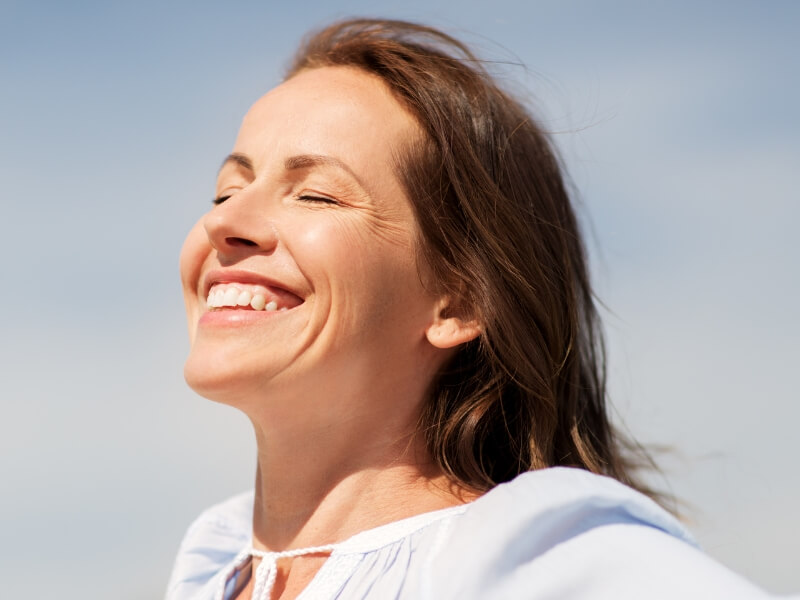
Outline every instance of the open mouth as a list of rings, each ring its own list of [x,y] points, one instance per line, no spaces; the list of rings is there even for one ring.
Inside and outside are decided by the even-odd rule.
[[[303,300],[294,294],[283,289],[271,286],[239,283],[217,283],[210,288],[207,299],[207,305],[210,311],[225,310],[246,310],[270,312],[285,311],[302,304]]]

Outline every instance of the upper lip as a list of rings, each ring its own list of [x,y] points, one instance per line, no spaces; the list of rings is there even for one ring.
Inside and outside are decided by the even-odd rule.
[[[260,285],[267,287],[274,288],[288,292],[296,296],[302,300],[303,296],[297,291],[288,286],[284,283],[257,273],[241,270],[228,270],[216,269],[208,272],[203,279],[203,296],[207,296],[212,286],[219,283],[238,283]]]

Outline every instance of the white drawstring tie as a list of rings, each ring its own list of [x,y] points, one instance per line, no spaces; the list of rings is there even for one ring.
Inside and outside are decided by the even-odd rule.
[[[261,562],[256,569],[254,587],[252,596],[252,600],[269,600],[277,575],[277,560],[283,558],[290,558],[304,555],[326,553],[331,552],[335,549],[335,545],[325,545],[314,547],[302,548],[278,552],[271,552],[259,550],[251,548],[248,553],[253,557],[257,557],[261,558]]]

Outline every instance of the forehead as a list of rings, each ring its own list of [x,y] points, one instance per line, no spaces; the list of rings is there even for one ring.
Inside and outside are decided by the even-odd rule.
[[[387,85],[376,76],[351,67],[324,67],[301,72],[272,90],[256,102],[244,118],[234,149],[252,157],[256,171],[272,159],[297,154],[325,154],[338,158],[365,177],[375,174],[379,176],[392,167],[395,153],[418,134],[420,130],[413,116],[392,94]]]

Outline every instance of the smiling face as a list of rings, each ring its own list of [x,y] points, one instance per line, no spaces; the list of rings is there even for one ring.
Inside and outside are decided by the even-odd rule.
[[[217,185],[217,203],[190,232],[181,255],[181,273],[192,345],[184,373],[190,385],[204,396],[245,408],[268,398],[288,396],[318,408],[321,393],[344,403],[370,397],[388,402],[410,394],[418,402],[447,353],[426,339],[442,304],[423,283],[417,260],[418,231],[411,205],[397,176],[395,155],[420,133],[415,121],[378,78],[347,67],[328,67],[301,72],[260,99],[245,116],[234,150],[221,169]]]

